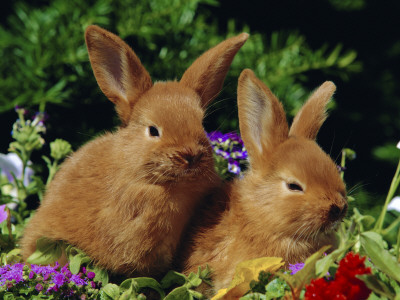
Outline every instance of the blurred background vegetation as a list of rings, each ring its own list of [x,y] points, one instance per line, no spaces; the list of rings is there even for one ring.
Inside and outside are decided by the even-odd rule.
[[[357,159],[349,163],[345,178],[361,210],[370,210],[383,203],[399,155],[395,147],[400,138],[400,70],[399,66],[400,54],[400,2],[393,0],[319,0],[307,1],[287,0],[277,1],[201,0],[93,0],[89,1],[71,0],[8,0],[0,3],[0,153],[6,153],[11,137],[11,127],[16,118],[13,106],[18,105],[48,113],[46,139],[63,138],[72,143],[74,150],[97,134],[113,129],[118,123],[112,103],[108,101],[98,88],[89,63],[83,35],[85,28],[90,24],[97,24],[119,35],[132,47],[155,80],[179,79],[187,67],[203,52],[226,38],[244,31],[252,35],[237,55],[229,72],[222,92],[211,107],[205,125],[208,130],[232,131],[238,128],[236,105],[236,82],[242,69],[251,68],[283,102],[287,111],[292,117],[312,90],[326,80],[333,80],[338,87],[329,118],[320,132],[318,142],[335,159],[339,159],[342,147],[353,148],[357,154]]]

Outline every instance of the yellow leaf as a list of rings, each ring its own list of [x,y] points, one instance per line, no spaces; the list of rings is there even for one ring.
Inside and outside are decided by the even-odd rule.
[[[217,293],[211,300],[215,300],[224,299],[223,296],[225,296],[226,292],[227,294],[228,289],[226,288],[224,289],[220,289]]]
[[[260,258],[244,261],[240,263],[236,266],[235,273],[232,281],[228,288],[219,290],[212,300],[218,300],[237,299],[244,295],[249,289],[249,285],[252,280],[257,280],[259,275],[260,271],[272,272],[276,271],[284,265],[282,258],[274,257],[263,257]]]

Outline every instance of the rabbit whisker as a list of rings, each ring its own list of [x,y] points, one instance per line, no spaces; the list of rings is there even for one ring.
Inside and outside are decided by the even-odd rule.
[[[347,194],[350,195],[355,192],[355,191],[364,187],[368,185],[367,183],[358,183],[356,184],[348,190]]]
[[[295,244],[297,240],[296,236],[299,231],[301,231],[300,236],[305,228],[306,224],[302,224],[296,231],[295,233],[290,236],[289,241],[287,248],[286,253],[287,260],[289,260],[289,254],[291,251],[292,247],[295,247]]]

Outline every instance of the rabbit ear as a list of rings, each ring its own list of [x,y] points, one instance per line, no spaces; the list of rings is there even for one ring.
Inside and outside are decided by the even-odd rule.
[[[201,98],[202,106],[205,107],[217,96],[221,89],[228,70],[235,55],[247,39],[249,35],[246,32],[226,40],[206,52],[196,59],[190,67],[186,70],[181,79],[180,82],[196,91]]]
[[[296,115],[291,126],[290,130],[289,135],[297,136],[301,136],[310,139],[314,140],[315,139],[320,128],[325,120],[327,116],[326,111],[326,106],[333,94],[336,89],[336,87],[333,82],[326,81],[314,92]]]
[[[152,87],[152,81],[150,76],[133,51],[121,38],[95,25],[92,25],[86,28],[85,37],[90,61],[97,81],[99,86],[108,99],[116,105],[116,109],[122,122],[126,125],[128,123],[132,108],[140,95]]]
[[[281,103],[263,82],[257,78],[251,70],[247,69],[240,74],[238,85],[238,106],[240,129],[241,135],[249,156],[252,168],[259,166],[266,154],[274,150],[277,146],[288,138],[288,126],[285,113]]]

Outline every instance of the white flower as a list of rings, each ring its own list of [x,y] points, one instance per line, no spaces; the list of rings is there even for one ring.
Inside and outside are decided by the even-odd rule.
[[[16,153],[8,153],[7,155],[0,153],[0,162],[1,176],[6,176],[9,182],[12,183],[15,181],[12,175],[12,172],[17,179],[22,179],[22,174],[23,164],[21,160]],[[6,195],[10,196],[16,201],[18,196],[18,192],[15,184],[13,185],[5,185],[1,188],[1,192]],[[23,182],[24,186],[28,186],[31,181],[31,178],[34,173],[31,168],[27,167],[25,171]],[[8,203],[7,206],[11,209],[15,209],[16,205],[15,203]]]
[[[397,196],[393,198],[388,205],[387,209],[390,210],[394,210],[400,212],[400,196]]]
[[[400,140],[397,145],[397,149],[398,147],[400,150]]]
[[[17,154],[13,153],[8,153],[7,155],[0,153],[0,163],[1,175],[4,175],[8,178],[9,182],[13,182],[14,180],[12,175],[10,174],[12,173],[14,174],[16,178],[22,179],[23,168],[23,164],[21,160]],[[34,172],[31,168],[27,167],[25,171],[25,175],[23,179],[23,182],[25,186],[29,185],[30,181],[31,183],[31,178]]]

